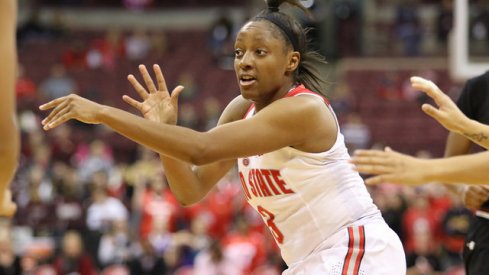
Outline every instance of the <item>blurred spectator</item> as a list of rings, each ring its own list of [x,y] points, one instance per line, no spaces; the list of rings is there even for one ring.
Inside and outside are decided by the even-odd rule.
[[[172,234],[168,230],[168,225],[166,220],[160,219],[155,219],[152,223],[152,227],[147,237],[148,241],[150,242],[154,249],[156,254],[163,255],[172,243]]]
[[[474,1],[474,3],[471,7],[470,14],[470,24],[469,28],[470,46],[471,53],[478,55],[488,55],[489,35],[489,9],[486,1]]]
[[[93,176],[91,195],[92,202],[88,207],[86,221],[88,228],[93,231],[106,232],[110,229],[112,222],[118,220],[128,220],[128,211],[122,202],[115,198],[107,196],[107,181],[106,183],[107,175],[103,172],[96,172]],[[100,180],[96,179],[100,177]]]
[[[139,226],[139,236],[145,240],[147,237],[153,227],[153,222],[157,220],[167,225],[170,230],[175,230],[175,215],[177,210],[178,204],[171,191],[167,188],[163,174],[160,172],[152,178],[148,179],[148,187],[145,187],[145,182],[141,182],[135,186],[135,193],[133,199],[133,211],[140,212],[141,218]]]
[[[76,142],[76,137],[72,133],[72,127],[68,124],[63,124],[58,127],[51,132],[52,137],[50,142],[51,144],[51,155],[52,161],[60,161],[64,162],[68,164],[73,164],[73,157],[75,154],[77,145]]]
[[[418,56],[420,53],[420,48],[422,40],[422,30],[420,21],[419,16],[419,11],[418,0],[404,0],[403,3],[398,6],[397,13],[396,24],[397,34],[402,44],[403,49],[403,53],[408,56]]]
[[[332,107],[340,120],[343,116],[349,112],[354,104],[355,104],[354,99],[355,99],[352,95],[350,85],[347,81],[340,80],[335,87],[334,92],[330,95],[329,99]]]
[[[34,235],[51,235],[55,224],[54,205],[52,202],[53,196],[53,188],[42,167],[38,166],[32,166],[27,172],[28,180],[26,190],[22,190],[17,199],[19,209],[15,220],[21,225],[26,225],[34,229]]]
[[[441,263],[438,256],[433,248],[430,244],[432,243],[431,239],[431,235],[427,232],[418,232],[414,237],[413,250],[406,254],[407,275],[441,275],[442,267]]]
[[[342,132],[344,136],[346,145],[351,154],[358,149],[366,149],[369,147],[371,140],[371,135],[369,127],[364,123],[358,113],[349,113],[346,122],[341,126]]]
[[[81,232],[86,229],[85,222],[85,209],[83,203],[83,187],[80,183],[76,173],[74,169],[61,162],[58,162],[53,165],[53,176],[56,172],[59,178],[58,189],[58,195],[55,200],[57,231],[62,234],[67,230],[76,230]]]
[[[91,257],[87,254],[85,252],[80,234],[75,231],[67,231],[62,240],[62,247],[61,254],[56,257],[54,261],[54,265],[57,275],[73,274],[86,275],[93,275],[97,274],[97,271]]]
[[[415,251],[417,243],[418,237],[424,234],[427,238],[424,244],[430,249],[433,249],[433,246],[436,245],[435,241],[437,229],[436,217],[431,211],[427,197],[427,195],[420,191],[419,191],[414,195],[413,200],[406,210],[403,218],[404,236],[403,242],[406,253],[408,254]]]
[[[383,217],[386,222],[399,236],[401,240],[404,240],[403,229],[403,218],[407,207],[406,204],[405,199],[400,190],[396,186],[388,185],[383,185],[376,189],[375,191],[371,189],[370,190],[373,195],[374,201],[381,211]]]
[[[438,41],[441,47],[445,48],[448,39],[448,35],[452,28],[454,19],[453,14],[453,0],[443,0],[439,2],[438,9],[438,14],[436,18],[436,28]],[[437,83],[434,79],[433,82]]]
[[[386,71],[383,73],[379,74],[379,78],[378,82],[379,82],[377,93],[379,97],[385,100],[398,100],[402,98],[401,82],[399,74],[394,71]]]
[[[245,221],[244,216],[237,216],[235,223],[235,230],[231,232],[222,240],[222,244],[225,258],[229,259],[231,263],[241,270],[244,274],[248,274],[264,263],[265,258],[263,237],[258,233],[251,231],[246,220]]]
[[[168,52],[169,48],[169,42],[167,38],[167,36],[165,32],[161,30],[154,32],[150,35],[151,46],[152,52],[152,56],[159,58],[163,56]]]
[[[336,31],[335,35],[336,47],[338,56],[342,57],[351,56],[355,56],[359,54],[360,40],[359,31],[361,31],[360,24],[360,9],[358,1],[346,0],[335,0],[333,6],[334,20],[336,27],[335,26]]]
[[[445,252],[447,254],[445,266],[451,267],[458,266],[463,266],[461,257],[460,256],[463,250],[465,237],[467,234],[472,216],[472,212],[465,207],[458,196],[452,195],[451,199],[453,206],[445,212],[441,221],[441,225],[443,233],[443,238],[442,245]]]
[[[132,31],[132,34],[125,38],[125,46],[126,54],[127,58],[131,61],[140,62],[145,59],[148,55],[151,49],[151,42],[146,31],[143,29],[136,29]]]
[[[15,251],[13,250],[12,237],[10,233],[10,229],[6,226],[2,224],[0,228],[0,274],[5,275],[19,275],[23,274],[21,266],[21,258],[15,254]]]
[[[130,242],[129,234],[126,220],[113,220],[111,223],[111,227],[109,231],[103,234],[100,241],[98,252],[98,259],[102,267],[106,267],[112,265],[125,263],[128,259]]]
[[[191,73],[187,72],[184,72],[180,74],[178,81],[179,85],[181,85],[185,87],[184,91],[183,92],[180,96],[180,100],[183,102],[191,101],[193,99],[199,94],[198,88],[195,82],[195,78],[194,77]]]
[[[65,68],[69,70],[82,70],[87,68],[87,49],[84,40],[75,39],[70,41],[70,43],[67,48],[64,49],[62,53],[62,62]]]
[[[50,76],[41,83],[39,88],[41,93],[43,96],[42,101],[49,101],[59,97],[65,96],[72,93],[76,93],[77,85],[74,79],[70,76],[67,73],[64,66],[61,64],[57,64],[51,67]]]
[[[118,220],[128,220],[128,211],[122,202],[118,199],[108,196],[107,191],[107,180],[106,182],[107,175],[103,172],[97,172],[94,176],[94,181],[91,185],[91,202],[88,207],[86,217],[86,224],[89,231],[85,238],[87,245],[87,251],[92,255],[97,255],[101,236],[110,230],[112,222]],[[101,180],[96,180],[97,176],[101,178]]]
[[[113,161],[111,152],[111,148],[103,141],[98,139],[91,142],[89,148],[88,152],[82,148],[78,147],[78,165],[77,170],[79,174],[80,178],[82,182],[87,182],[95,173],[100,172],[104,172],[107,178],[111,174],[113,167]]]
[[[87,63],[89,68],[94,69],[101,67],[109,71],[113,71],[116,67],[118,58],[125,56],[125,50],[124,43],[122,39],[122,35],[120,29],[113,28],[109,29],[103,38],[95,39],[91,42],[88,50],[87,57]]]
[[[57,34],[53,28],[46,24],[41,21],[40,14],[38,10],[34,9],[34,12],[28,15],[27,21],[18,27],[17,32],[17,40],[20,47],[29,42],[40,41],[47,41],[57,36]]]
[[[206,122],[205,129],[206,131],[211,129],[215,127],[216,126],[220,116],[222,109],[221,105],[218,99],[214,97],[207,97],[204,101],[204,113],[205,117],[204,121]]]
[[[25,71],[23,65],[19,63],[18,66],[18,73],[16,85],[15,90],[16,88],[16,96],[19,107],[17,108],[22,109],[24,108],[29,109],[33,107],[37,98],[37,87],[35,83],[27,76],[26,77]]]
[[[217,20],[211,25],[209,41],[211,53],[213,54],[216,63],[226,67],[230,66],[229,62],[231,57],[233,58],[234,46],[234,32],[233,34],[234,26],[232,20],[228,17],[228,13],[222,10]]]
[[[229,274],[238,275],[243,274],[242,270],[230,260],[224,257],[221,245],[218,240],[213,240],[209,246],[209,247],[199,252],[196,258],[195,263],[193,274],[196,275],[208,275],[225,274]]]
[[[189,103],[184,103],[180,106],[179,111],[179,115],[178,124],[184,127],[190,128],[195,130],[199,129],[200,125],[200,120],[194,105],[193,105]]]
[[[200,217],[204,219],[207,224],[206,234],[214,238],[219,238],[227,234],[231,228],[234,216],[238,208],[236,202],[242,199],[240,192],[240,184],[236,169],[232,169],[209,193],[201,203],[186,208],[188,220],[193,220]]]
[[[130,274],[147,275],[151,275],[172,274],[167,272],[167,267],[163,259],[162,255],[156,254],[153,247],[147,239],[140,239],[138,249],[139,250],[132,258],[128,263],[128,266],[130,270]]]

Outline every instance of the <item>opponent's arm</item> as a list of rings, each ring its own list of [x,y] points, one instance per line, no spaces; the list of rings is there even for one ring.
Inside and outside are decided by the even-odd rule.
[[[5,0],[0,2],[0,59],[3,63],[0,67],[0,86],[1,90],[0,109],[0,128],[2,131],[0,145],[0,215],[4,215],[11,216],[15,211],[15,206],[11,203],[10,192],[8,189],[16,169],[19,150],[19,135],[16,123],[15,108],[15,90],[16,68],[17,59],[16,50],[15,31],[17,12],[17,5],[15,0]]]
[[[390,150],[383,151],[369,150],[358,150],[352,160],[359,172],[377,175],[366,180],[367,184],[391,183],[417,185],[432,182],[437,182],[456,183],[463,182],[473,184],[486,184],[489,177],[489,169],[486,168],[489,161],[489,152],[485,152],[471,155],[466,155],[437,159],[421,159],[413,157]]]
[[[484,148],[489,149],[489,126],[470,119],[466,116],[461,111],[451,99],[444,93],[431,81],[418,77],[411,77],[412,87],[416,88],[425,93],[434,100],[438,107],[437,108],[429,104],[423,104],[422,109],[424,112],[435,119],[447,129],[458,134],[462,135],[473,142],[478,144]]]
[[[476,143],[486,148],[489,146],[489,127],[466,117],[465,115],[448,96],[443,93],[434,83],[425,79],[418,77],[412,77],[411,80],[413,87],[417,88],[424,92],[433,99],[438,106],[438,109],[428,104],[422,106],[423,111],[434,118],[450,131],[447,141],[445,153],[445,157],[448,157],[465,154],[469,152],[471,141]],[[484,191],[482,186],[466,186],[463,184],[444,184],[450,191],[461,196],[466,206],[470,208],[477,208],[481,206],[483,202],[489,198],[489,195]],[[478,171],[470,171],[476,173]]]

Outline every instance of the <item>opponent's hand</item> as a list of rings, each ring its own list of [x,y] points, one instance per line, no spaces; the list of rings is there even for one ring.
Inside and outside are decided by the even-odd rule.
[[[425,175],[423,174],[424,160],[419,159],[396,152],[387,147],[385,151],[373,150],[356,150],[351,162],[356,165],[356,169],[359,173],[378,175],[369,178],[364,181],[368,184],[393,183],[397,184],[416,185],[425,183]]]
[[[0,216],[9,218],[13,216],[16,212],[17,208],[16,204],[12,201],[12,198],[11,191],[7,189],[3,192],[3,196],[1,193],[0,196]]]
[[[431,81],[427,80],[423,78],[414,76],[410,78],[412,87],[421,91],[425,93],[434,100],[438,108],[435,107],[429,104],[422,104],[422,110],[427,114],[436,120],[446,128],[450,131],[459,132],[461,131],[460,127],[468,122],[469,120],[460,110],[452,100],[444,93]]]
[[[484,202],[486,202],[489,198],[489,186],[479,185],[467,185],[462,193],[462,198],[464,205],[468,208],[474,210],[476,210],[480,209]]]
[[[177,86],[170,94],[167,88],[166,83],[161,68],[157,65],[153,65],[153,69],[156,77],[158,87],[157,89],[148,71],[144,65],[140,65],[139,68],[141,74],[146,85],[147,90],[140,84],[132,74],[127,77],[129,81],[143,101],[139,102],[126,95],[123,96],[123,100],[140,111],[145,118],[153,121],[171,124],[176,124],[178,115],[178,100],[179,94],[183,91],[184,87],[182,86]]]
[[[45,130],[49,130],[58,126],[71,119],[75,119],[88,124],[96,124],[100,123],[98,118],[103,106],[74,94],[70,95],[58,98],[40,106],[40,110],[46,110],[53,109],[49,115],[42,121],[43,129]]]

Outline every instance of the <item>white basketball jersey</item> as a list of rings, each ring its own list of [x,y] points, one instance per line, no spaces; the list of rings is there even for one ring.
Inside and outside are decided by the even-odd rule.
[[[311,253],[336,232],[349,226],[366,224],[368,221],[381,219],[380,211],[373,203],[362,179],[349,162],[350,157],[344,144],[344,138],[338,130],[336,142],[329,151],[318,153],[307,153],[290,147],[286,147],[266,154],[238,159],[239,173],[243,189],[248,202],[259,212],[275,239],[280,248],[283,259],[289,266],[293,263],[299,261]],[[327,100],[319,95],[308,90],[301,85],[290,91],[286,96],[310,95],[319,97],[325,102],[325,106],[335,115]],[[255,108],[253,104],[244,119],[253,117]]]

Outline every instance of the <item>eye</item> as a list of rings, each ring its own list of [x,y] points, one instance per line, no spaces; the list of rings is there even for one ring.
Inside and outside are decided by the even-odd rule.
[[[266,55],[267,53],[268,52],[262,49],[258,49],[255,51],[257,55],[262,56]]]
[[[235,52],[235,57],[238,58],[242,57],[243,55],[243,51],[239,49],[236,49]]]

